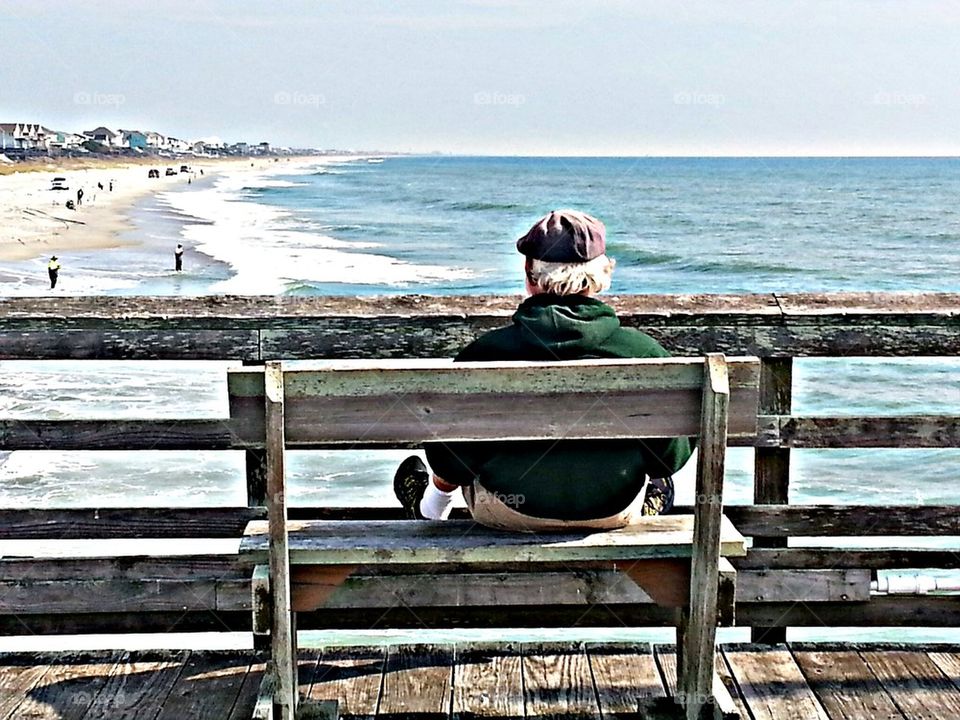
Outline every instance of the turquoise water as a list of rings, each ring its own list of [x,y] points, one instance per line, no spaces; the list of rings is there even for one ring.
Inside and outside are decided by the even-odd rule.
[[[143,202],[135,216],[137,247],[76,254],[63,284],[67,293],[190,295],[225,292],[268,294],[520,293],[521,265],[512,243],[541,215],[555,207],[581,207],[606,221],[609,254],[618,261],[613,290],[619,293],[862,291],[960,291],[960,159],[621,159],[392,157],[379,164],[356,161],[307,169],[220,177]],[[47,506],[243,504],[243,465],[240,453],[20,452],[0,459],[0,503],[12,507]],[[4,363],[0,363],[0,414],[15,417],[204,417],[227,414],[223,363]],[[960,413],[960,364],[952,358],[798,361],[794,411],[803,414]],[[960,504],[960,450],[796,451],[791,502]],[[388,481],[403,452],[292,453],[289,471],[295,504],[393,504]],[[727,502],[751,501],[752,452],[735,448],[729,460]],[[43,269],[35,261],[11,264],[0,273],[0,294],[43,294],[32,280]],[[179,241],[187,247],[185,274],[169,272],[171,248]],[[681,475],[680,502],[692,494],[692,467]]]

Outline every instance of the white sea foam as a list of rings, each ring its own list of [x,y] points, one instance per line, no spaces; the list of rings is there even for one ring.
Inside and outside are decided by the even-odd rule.
[[[243,171],[223,174],[211,187],[190,192],[172,192],[161,195],[161,200],[176,210],[202,222],[185,224],[182,234],[186,245],[228,265],[234,276],[212,285],[210,292],[242,294],[278,294],[299,283],[344,283],[401,287],[418,283],[470,278],[475,274],[466,269],[403,261],[385,254],[364,252],[381,246],[374,242],[341,240],[316,231],[320,223],[296,219],[291,212],[274,206],[256,202],[249,194],[250,188],[289,187],[297,184],[271,178],[271,172],[259,174]],[[316,167],[299,170],[300,174],[317,171]],[[276,172],[286,174],[290,171],[278,167]]]

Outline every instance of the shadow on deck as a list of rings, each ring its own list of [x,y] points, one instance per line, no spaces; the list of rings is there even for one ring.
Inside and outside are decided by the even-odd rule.
[[[313,700],[336,700],[343,718],[609,717],[673,718],[671,696],[675,688],[675,654],[672,646],[562,645],[503,645],[392,646],[388,648],[303,650],[300,665],[300,691]],[[263,658],[249,652],[119,652],[0,655],[0,720],[114,720],[119,718],[239,720],[251,718],[264,668]],[[864,720],[960,717],[960,648],[950,646],[789,644],[773,646],[723,645],[718,669],[745,719],[827,719]]]

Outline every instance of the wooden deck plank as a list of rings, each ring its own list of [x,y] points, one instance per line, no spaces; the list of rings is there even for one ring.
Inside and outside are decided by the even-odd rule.
[[[749,708],[754,720],[792,720],[799,717],[808,720],[830,720],[828,715],[807,683],[800,669],[785,645],[775,645],[767,650],[748,647],[726,649],[725,655],[732,673]]]
[[[862,650],[861,655],[902,713],[911,720],[932,720],[936,718],[960,717],[960,694],[955,686],[923,651],[883,649],[883,650]]]
[[[266,668],[265,662],[255,660],[251,664],[240,688],[233,707],[230,711],[227,720],[251,720],[260,687]]]
[[[500,718],[504,720],[517,720],[525,718],[522,670],[522,658],[520,644],[502,643],[488,647],[466,646],[456,648],[453,685],[452,719],[457,720],[466,720],[474,718]]]
[[[83,720],[154,720],[160,712],[180,674],[190,652],[180,652],[160,653],[126,654],[113,668],[106,683],[85,715]]]
[[[53,657],[48,656],[37,661],[46,663],[47,671],[29,694],[29,701],[21,705],[15,713],[16,720],[80,720],[87,712],[106,683],[109,676],[122,654],[117,653],[67,653]]]
[[[369,565],[373,566],[402,564],[478,564],[504,562],[519,563],[533,562],[546,563],[676,557],[690,557],[693,538],[693,515],[666,515],[643,518],[642,522],[620,529],[600,532],[588,531],[550,535],[526,535],[484,528],[471,521],[416,522],[291,520],[287,522],[291,564]],[[248,524],[240,546],[241,561],[261,565],[267,561],[269,538],[267,522],[253,521]],[[742,556],[746,554],[744,538],[726,517],[721,520],[721,555]]]
[[[851,648],[832,648],[819,651],[792,648],[793,655],[805,678],[832,720],[903,720],[903,716],[858,652]]]
[[[669,697],[676,697],[676,653],[674,645],[655,645],[654,650],[654,655],[664,683],[664,687]],[[722,655],[722,646],[718,646],[719,650],[715,659],[715,669],[719,677],[728,691],[735,706],[744,720],[750,719],[746,704],[734,679]]]
[[[236,654],[194,652],[188,657],[159,714],[158,720],[181,720],[186,717],[195,720],[221,720],[235,705],[249,670],[251,662],[246,658],[238,658]]]
[[[344,720],[371,720],[376,717],[385,664],[386,650],[381,648],[358,649],[342,648],[325,648],[314,670],[306,696],[311,701],[334,700],[338,702],[340,715]]]
[[[642,643],[633,649],[610,649],[599,646],[587,646],[587,653],[602,716],[606,718],[614,718],[636,712],[641,701],[651,698],[661,698],[667,695],[650,646]]]
[[[20,717],[19,708],[23,706],[31,707],[33,704],[29,694],[41,680],[48,668],[44,665],[25,664],[21,665],[0,667],[0,718],[14,720]]]
[[[425,719],[438,718],[449,718],[450,713],[454,652],[451,646],[407,646],[401,645],[388,648],[378,713],[379,718],[408,718],[413,716]]]
[[[556,718],[562,717],[601,718],[600,709],[585,648],[574,645],[563,647],[528,644],[523,646],[523,669],[525,712],[527,717]]]
[[[936,664],[952,683],[960,690],[960,652],[936,652],[930,651],[928,655],[932,661]]]

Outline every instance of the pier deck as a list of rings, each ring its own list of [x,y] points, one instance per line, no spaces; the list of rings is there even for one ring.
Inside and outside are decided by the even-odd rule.
[[[313,699],[337,701],[341,718],[430,718],[617,717],[672,718],[669,698],[675,687],[675,655],[672,645],[506,645],[399,645],[387,648],[302,650],[300,666],[300,691]],[[263,672],[263,658],[251,652],[167,651],[0,655],[0,720],[182,719],[247,720],[254,716],[257,692]],[[795,644],[722,646],[720,674],[746,720],[812,719],[849,720],[906,719],[960,716],[960,647],[859,644]]]

